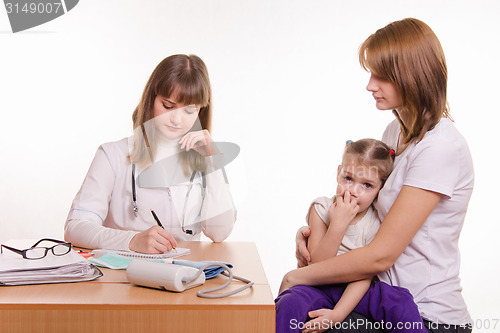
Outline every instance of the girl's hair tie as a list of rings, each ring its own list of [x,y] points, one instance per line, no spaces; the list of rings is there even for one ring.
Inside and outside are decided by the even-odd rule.
[[[393,155],[394,157],[395,151],[391,149],[390,149],[388,151],[392,157]]]
[[[354,141],[350,140],[347,140],[346,142],[346,146],[348,144],[350,144]]]

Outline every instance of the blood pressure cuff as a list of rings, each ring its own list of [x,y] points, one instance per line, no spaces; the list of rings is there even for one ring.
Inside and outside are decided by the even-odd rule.
[[[182,265],[191,267],[199,269],[205,265],[205,264],[210,263],[218,262],[218,261],[200,261],[178,260],[172,260],[172,264]],[[206,279],[210,279],[215,277],[224,271],[225,271],[225,269],[221,267],[217,266],[208,266],[210,267],[204,269],[205,277]],[[233,265],[227,263],[221,262],[218,263],[220,263],[224,264],[230,268],[233,268]]]

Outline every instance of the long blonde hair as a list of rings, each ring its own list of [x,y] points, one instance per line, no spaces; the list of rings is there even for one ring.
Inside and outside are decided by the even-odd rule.
[[[154,116],[153,111],[154,102],[157,95],[175,98],[176,102],[185,105],[195,104],[201,106],[198,116],[199,122],[195,123],[192,130],[211,129],[212,109],[212,103],[211,88],[207,68],[199,56],[179,54],[167,57],[158,64],[151,75],[146,85],[141,99],[132,116],[134,132],[134,145],[129,157],[131,162],[138,164],[142,169],[153,163],[157,147],[157,134],[152,120]],[[195,151],[191,150],[187,152],[180,152],[180,160],[185,176],[191,171],[204,171],[206,167],[204,158]],[[195,128],[197,124],[202,128]]]
[[[447,98],[447,68],[444,53],[438,38],[428,25],[421,21],[413,18],[409,18],[393,22],[368,37],[359,49],[359,61],[362,67],[376,76],[395,84],[402,98],[402,105],[399,112],[393,111],[400,123],[404,143],[421,140],[427,131],[433,129],[442,117],[451,118],[448,111]],[[406,119],[406,125],[401,121],[401,114]]]

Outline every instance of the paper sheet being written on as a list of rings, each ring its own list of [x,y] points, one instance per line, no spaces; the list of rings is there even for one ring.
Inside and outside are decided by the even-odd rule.
[[[92,253],[94,256],[98,257],[107,253],[117,254],[121,256],[129,257],[133,258],[150,259],[162,259],[173,258],[185,255],[190,254],[190,248],[177,248],[171,251],[160,254],[145,254],[132,251],[123,251],[117,250],[99,249],[93,250]]]
[[[73,250],[66,254],[61,256],[55,256],[49,251],[45,258],[33,260],[25,259],[20,255],[4,249],[2,254],[0,254],[0,285],[13,285],[36,284],[53,283],[70,282],[89,281],[102,276],[100,270]],[[6,244],[13,246],[22,242],[16,241],[10,241]],[[28,247],[16,245],[18,249],[24,249]]]

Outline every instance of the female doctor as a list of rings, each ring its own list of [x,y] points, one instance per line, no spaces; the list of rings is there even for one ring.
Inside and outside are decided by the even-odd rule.
[[[65,239],[79,247],[131,250],[143,253],[163,253],[176,247],[177,240],[199,240],[201,231],[214,242],[222,242],[232,230],[236,215],[223,167],[219,162],[221,158],[210,135],[212,105],[210,82],[205,64],[199,57],[192,55],[174,55],[166,58],[155,68],[148,81],[139,104],[132,115],[134,132],[132,137],[104,144],[99,147],[85,179],[74,200],[65,225]]]

